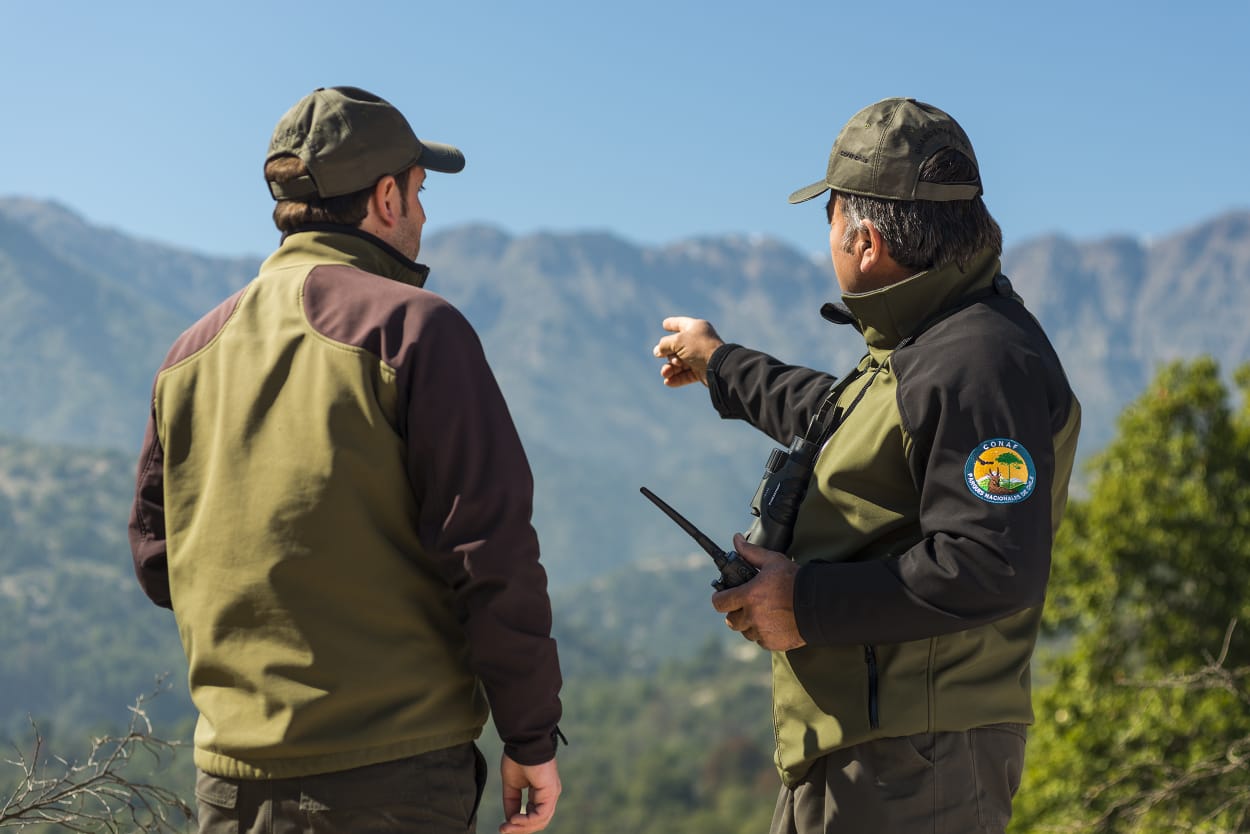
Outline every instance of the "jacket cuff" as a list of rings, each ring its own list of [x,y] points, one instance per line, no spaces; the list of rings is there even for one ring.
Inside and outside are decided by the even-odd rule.
[[[707,384],[713,407],[722,418],[731,416],[728,406],[729,399],[728,388],[728,383],[721,374],[722,367],[731,354],[743,347],[739,344],[731,343],[725,343],[718,347],[709,358],[706,374]]]
[[[824,594],[821,586],[821,572],[812,562],[801,566],[795,576],[793,602],[794,615],[799,634],[808,645],[822,645],[827,643],[818,615],[820,608],[819,601]]]
[[[558,726],[553,727],[548,736],[534,741],[519,745],[509,744],[504,744],[504,753],[512,760],[523,766],[531,766],[546,763],[555,757],[559,741],[568,746],[567,740]]]

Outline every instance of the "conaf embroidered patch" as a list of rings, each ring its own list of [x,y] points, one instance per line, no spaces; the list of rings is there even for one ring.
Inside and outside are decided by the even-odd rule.
[[[1024,500],[1032,494],[1036,484],[1036,474],[1032,458],[1022,445],[1008,438],[995,438],[980,443],[969,456],[965,468],[965,481],[970,491],[979,498],[990,503],[1016,503]]]

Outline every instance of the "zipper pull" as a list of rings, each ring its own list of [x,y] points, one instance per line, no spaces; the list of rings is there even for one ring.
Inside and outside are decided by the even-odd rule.
[[[875,651],[871,645],[864,645],[864,653],[868,676],[868,684],[869,714],[870,728],[875,730],[880,728],[878,698],[878,672]]]

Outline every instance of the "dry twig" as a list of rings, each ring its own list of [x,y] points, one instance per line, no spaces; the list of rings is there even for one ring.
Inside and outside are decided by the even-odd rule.
[[[30,754],[15,746],[16,757],[5,762],[21,770],[19,782],[0,807],[0,828],[53,825],[70,832],[119,834],[124,831],[175,832],[185,829],[185,822],[194,818],[194,809],[172,791],[143,779],[131,778],[124,770],[142,750],[158,764],[173,757],[179,744],[155,737],[144,705],[161,690],[160,682],[150,696],[140,696],[130,708],[129,725],[126,734],[95,738],[84,761],[71,761],[44,751],[45,742],[34,720],[30,721],[35,735]]]

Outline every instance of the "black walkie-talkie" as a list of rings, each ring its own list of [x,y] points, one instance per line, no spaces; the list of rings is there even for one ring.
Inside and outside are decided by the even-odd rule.
[[[650,500],[675,522],[703,548],[714,561],[721,574],[720,578],[711,583],[712,587],[719,591],[742,585],[758,574],[758,569],[746,562],[734,551],[725,551],[720,548],[707,536],[669,505],[645,487],[640,487],[641,493]]]

